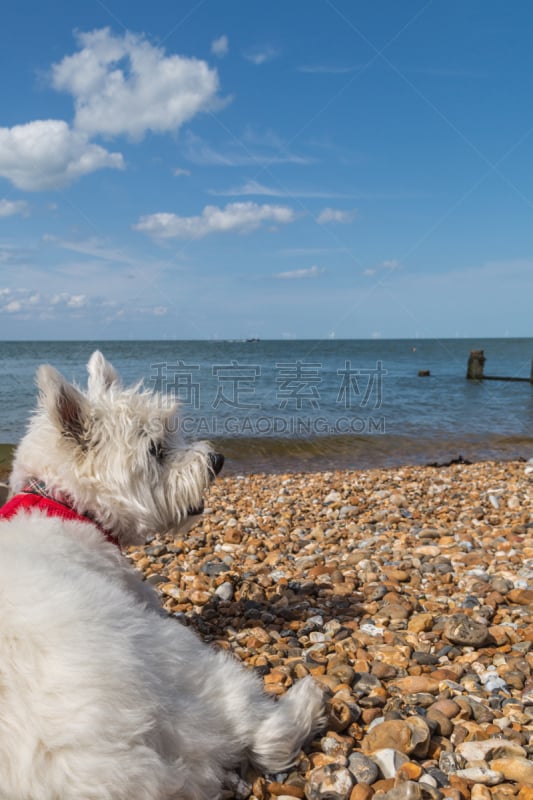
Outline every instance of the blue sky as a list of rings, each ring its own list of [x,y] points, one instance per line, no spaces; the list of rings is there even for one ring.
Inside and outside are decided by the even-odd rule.
[[[334,1],[156,0],[89,0],[83,3],[9,0],[3,5],[0,44],[0,339],[222,338],[531,336],[533,285],[533,65],[531,4],[474,0]]]

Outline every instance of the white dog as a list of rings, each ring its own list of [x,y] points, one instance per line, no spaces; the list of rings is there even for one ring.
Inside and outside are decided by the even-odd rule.
[[[265,772],[280,771],[291,764],[305,739],[322,723],[323,695],[311,678],[305,678],[277,702],[263,692],[259,679],[223,652],[214,651],[174,619],[160,615],[152,590],[138,578],[120,552],[120,546],[143,542],[148,534],[181,527],[202,508],[202,495],[224,460],[203,443],[185,448],[176,430],[175,408],[141,387],[124,389],[113,369],[97,351],[90,359],[88,392],[70,385],[49,365],[38,369],[39,406],[16,453],[11,480],[12,498],[0,512],[0,800],[213,800],[219,795],[226,771],[246,757]]]

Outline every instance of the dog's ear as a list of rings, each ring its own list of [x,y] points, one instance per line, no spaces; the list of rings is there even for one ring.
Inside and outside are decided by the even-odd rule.
[[[41,396],[41,401],[47,410],[52,420],[59,428],[64,435],[82,446],[86,446],[90,412],[89,403],[82,393],[63,378],[58,371],[49,365],[42,365],[37,372],[37,383]]]
[[[118,375],[110,363],[104,357],[101,352],[97,350],[92,354],[87,365],[89,377],[88,382],[88,390],[90,395],[95,396],[108,390],[112,384],[120,384],[120,380]]]

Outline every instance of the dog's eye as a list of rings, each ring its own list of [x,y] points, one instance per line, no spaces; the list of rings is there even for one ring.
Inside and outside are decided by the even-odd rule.
[[[153,440],[150,442],[149,451],[150,455],[159,461],[162,461],[164,457],[164,450],[163,445],[159,442]]]

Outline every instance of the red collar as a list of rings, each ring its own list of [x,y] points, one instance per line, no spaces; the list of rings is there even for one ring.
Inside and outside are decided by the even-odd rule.
[[[21,493],[16,495],[2,507],[0,507],[0,518],[9,519],[22,510],[29,512],[34,509],[45,512],[49,517],[58,517],[62,519],[81,521],[95,525],[108,541],[120,548],[119,541],[109,532],[102,528],[93,520],[88,516],[79,514],[69,506],[47,495],[35,491],[30,485],[24,487]]]

